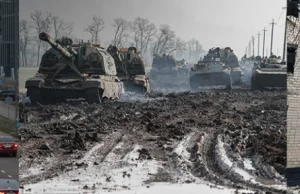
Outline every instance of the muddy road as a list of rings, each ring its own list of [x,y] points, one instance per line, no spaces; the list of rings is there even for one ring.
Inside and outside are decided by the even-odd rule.
[[[183,183],[190,183],[202,180],[218,185],[241,189],[250,189],[256,191],[268,191],[272,193],[285,193],[284,182],[284,173],[286,161],[286,92],[250,92],[246,90],[230,92],[210,92],[167,94],[152,94],[146,98],[116,102],[109,102],[102,105],[89,105],[84,102],[63,103],[58,106],[21,107],[20,112],[20,119],[21,123],[20,132],[21,139],[20,178],[22,184],[34,184],[46,179],[54,179],[58,177],[68,179],[72,182],[81,181],[82,177],[95,176],[99,177],[92,179],[93,186],[100,187],[123,188],[125,183],[112,178],[112,169],[122,169],[128,167],[126,171],[113,171],[124,178],[131,179],[142,171],[138,166],[144,163],[143,169],[146,173],[142,184],[146,184],[158,182]],[[135,153],[135,158],[128,159],[128,155]]]

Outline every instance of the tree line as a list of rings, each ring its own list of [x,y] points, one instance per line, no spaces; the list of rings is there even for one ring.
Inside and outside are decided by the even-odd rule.
[[[118,47],[118,48],[134,46],[139,50],[143,59],[148,62],[152,61],[153,54],[163,55],[164,54],[172,54],[175,58],[180,59],[184,58],[190,60],[198,60],[200,56],[205,53],[202,46],[198,40],[194,39],[187,41],[182,40],[180,37],[177,37],[175,31],[168,25],[160,25],[159,27],[145,18],[138,17],[132,21],[128,21],[122,18],[115,18],[112,24],[108,24],[114,29],[113,35],[109,43]],[[47,32],[55,39],[65,36],[73,39],[74,43],[78,43],[80,39],[74,33],[75,22],[65,21],[62,17],[54,15],[48,12],[44,12],[37,10],[30,14],[30,20],[20,20],[20,67],[39,66],[42,54],[49,48],[48,44],[38,39],[38,34],[42,32]],[[88,25],[83,30],[83,32],[89,33],[91,43],[99,44],[101,37],[101,32],[105,30],[107,26],[106,22],[101,17],[94,15],[89,25]]]

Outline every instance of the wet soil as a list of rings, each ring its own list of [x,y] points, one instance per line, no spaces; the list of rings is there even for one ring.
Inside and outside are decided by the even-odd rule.
[[[143,147],[139,151],[139,160],[155,160],[164,164],[163,170],[149,178],[149,182],[194,182],[197,177],[219,185],[223,185],[235,188],[246,188],[273,193],[286,193],[283,189],[272,187],[272,185],[284,182],[284,171],[286,163],[286,92],[251,92],[246,90],[229,92],[224,91],[192,93],[188,92],[167,94],[157,93],[152,94],[145,98],[134,101],[108,102],[102,105],[89,105],[84,102],[76,102],[65,104],[31,107],[21,106],[20,111],[21,160],[20,167],[21,174],[35,163],[42,162],[45,158],[54,157],[59,159],[40,175],[32,175],[21,178],[21,183],[26,184],[37,182],[54,177],[61,173],[73,169],[73,166],[83,166],[88,164],[71,162],[83,157],[85,153],[99,143],[105,144],[97,154],[97,164],[101,164],[109,153],[122,141],[123,145],[119,150],[120,157],[132,150],[132,146],[137,144]],[[242,169],[254,177],[256,182],[249,181],[234,169]],[[180,145],[188,154],[188,158],[175,151]],[[246,159],[252,162],[253,169],[248,169],[245,164]],[[182,174],[192,174],[183,181]]]

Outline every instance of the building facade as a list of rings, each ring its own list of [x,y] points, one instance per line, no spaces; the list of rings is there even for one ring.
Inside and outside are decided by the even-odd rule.
[[[288,96],[287,127],[287,169],[286,171],[287,185],[291,187],[295,186],[300,185],[300,49],[299,45],[300,35],[300,23],[298,11],[298,7],[295,11],[295,5],[293,9],[288,7],[289,12],[287,14],[287,27],[286,31],[287,43],[287,59],[289,72],[293,74],[288,75],[287,81],[288,87]],[[289,7],[289,2],[293,2],[291,0],[287,3]],[[293,3],[295,4],[299,3],[294,1]]]
[[[6,75],[4,76],[16,78],[18,74],[19,62],[19,0],[0,0],[0,67],[1,75]]]

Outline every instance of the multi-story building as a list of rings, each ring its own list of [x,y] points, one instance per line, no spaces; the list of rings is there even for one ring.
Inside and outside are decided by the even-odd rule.
[[[5,76],[14,78],[17,77],[19,64],[19,0],[0,0],[0,67],[1,75],[5,74]]]

